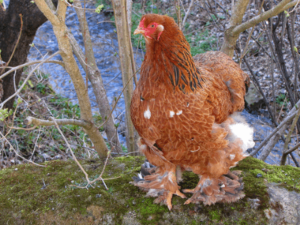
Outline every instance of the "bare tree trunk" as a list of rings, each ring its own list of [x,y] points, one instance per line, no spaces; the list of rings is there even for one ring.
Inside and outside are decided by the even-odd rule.
[[[67,28],[65,24],[65,18],[67,6],[67,3],[63,1],[59,1],[57,9],[55,13],[50,9],[45,0],[35,0],[35,2],[40,10],[41,10],[51,23],[53,27],[54,34],[55,34],[57,39],[59,48],[61,52],[61,56],[65,64],[65,68],[71,78],[74,85],[75,89],[78,99],[81,112],[81,119],[86,121],[90,123],[91,127],[85,129],[86,132],[94,145],[95,149],[101,158],[106,158],[107,149],[106,144],[98,129],[92,122],[92,115],[90,101],[88,96],[87,87],[85,87],[85,83],[81,74],[78,66],[73,55],[72,48],[70,41],[68,37],[68,33]]]
[[[226,29],[225,34],[224,42],[223,43],[221,49],[222,52],[232,57],[233,57],[235,45],[240,33],[233,33],[233,28],[239,24],[241,24],[244,15],[248,4],[249,4],[249,0],[238,0],[235,4],[233,0],[232,8],[233,7],[231,11],[232,12],[230,20],[228,29]]]
[[[33,5],[30,0],[25,0],[21,1],[15,0],[11,0],[8,8],[5,12],[0,6],[0,48],[1,52],[0,57],[6,64],[10,59],[9,66],[12,67],[17,66],[22,64],[26,62],[28,53],[30,49],[30,45],[33,41],[35,34],[37,30],[47,19],[34,3]],[[16,70],[15,79],[15,85],[14,83],[14,74],[11,74],[3,78],[3,99],[0,100],[4,101],[15,93],[15,86],[18,86],[21,76],[23,69]],[[14,98],[13,98],[7,102],[4,107],[9,109],[13,108]],[[7,71],[0,69],[0,74]],[[54,4],[57,5],[57,0],[53,0]]]
[[[80,28],[82,32],[85,48],[85,57],[86,61],[84,60],[84,56],[80,48],[74,46],[76,40],[72,38],[73,49],[75,53],[86,73],[92,85],[101,116],[102,116],[103,120],[107,120],[104,125],[104,129],[106,133],[108,141],[112,149],[117,152],[122,152],[122,150],[117,133],[109,103],[103,83],[100,71],[97,67],[90,35],[85,15],[85,11],[82,8],[81,2],[79,0],[75,0],[74,3],[75,8],[80,24]]]
[[[118,39],[120,60],[121,61],[122,77],[124,88],[124,93],[126,113],[127,134],[126,136],[128,152],[134,152],[136,148],[135,137],[135,130],[132,122],[130,116],[130,109],[131,99],[133,91],[133,84],[132,79],[134,76],[134,63],[132,55],[132,49],[130,36],[128,27],[128,23],[127,19],[128,19],[126,11],[127,9],[125,0],[113,0],[112,2],[114,10],[115,19],[115,23],[117,28]]]

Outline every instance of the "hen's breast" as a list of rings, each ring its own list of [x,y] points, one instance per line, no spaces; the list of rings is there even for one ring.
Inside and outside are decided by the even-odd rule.
[[[164,152],[177,151],[183,152],[186,150],[197,150],[199,144],[205,143],[213,138],[211,133],[213,125],[216,120],[226,119],[230,110],[230,94],[224,83],[219,79],[214,78],[209,72],[200,69],[201,74],[206,78],[206,84],[200,89],[189,93],[185,93],[176,88],[169,88],[163,82],[159,83],[149,85],[145,83],[141,80],[133,95],[131,107],[131,115],[133,123],[140,136],[150,143],[155,144]]]

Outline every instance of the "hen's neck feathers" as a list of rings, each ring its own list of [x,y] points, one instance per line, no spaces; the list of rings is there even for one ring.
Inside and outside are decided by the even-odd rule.
[[[146,53],[141,72],[141,79],[150,79],[155,82],[162,82],[166,85],[175,90],[179,90],[185,93],[190,92],[202,87],[204,80],[202,79],[198,69],[196,67],[194,61],[190,52],[190,47],[188,43],[180,30],[177,27],[177,32],[172,32],[172,37],[170,37],[167,30],[165,30],[159,41],[152,40],[148,40],[146,44]]]

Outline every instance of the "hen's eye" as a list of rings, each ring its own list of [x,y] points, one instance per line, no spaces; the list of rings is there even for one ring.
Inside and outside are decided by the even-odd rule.
[[[156,26],[153,24],[150,26],[153,28]]]

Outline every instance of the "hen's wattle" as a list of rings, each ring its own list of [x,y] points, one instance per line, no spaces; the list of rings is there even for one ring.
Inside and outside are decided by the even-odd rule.
[[[240,116],[232,113],[244,109],[245,82],[248,77],[230,57],[220,52],[208,52],[192,58],[189,45],[182,33],[173,19],[167,16],[148,14],[143,16],[137,33],[142,33],[146,40],[146,55],[141,69],[140,78],[132,98],[131,107],[131,117],[134,125],[140,136],[139,147],[151,164],[155,165],[156,169],[142,179],[138,179],[134,184],[148,191],[148,195],[158,197],[155,202],[164,202],[171,209],[171,201],[173,193],[184,198],[186,196],[179,191],[177,167],[194,172],[200,176],[199,184],[193,189],[183,191],[194,194],[186,203],[192,202],[197,203],[201,201],[205,204],[210,204],[220,201],[231,202],[243,198],[242,187],[238,177],[230,172],[228,169],[244,158],[247,148],[253,147],[253,131]]]

